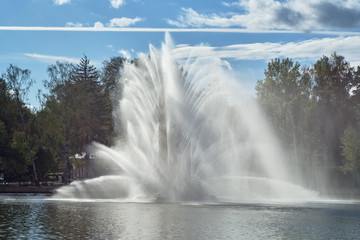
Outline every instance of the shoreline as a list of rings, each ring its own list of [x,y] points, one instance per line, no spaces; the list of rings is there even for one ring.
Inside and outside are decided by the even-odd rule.
[[[0,194],[47,194],[51,195],[55,193],[57,189],[65,185],[60,184],[58,185],[42,186],[26,185],[10,184],[0,184]],[[334,188],[323,192],[319,192],[319,196],[321,197],[337,199],[345,199],[360,200],[360,188]]]
[[[40,194],[51,194],[55,193],[56,189],[60,187],[61,186],[29,186],[9,185],[0,185],[0,194],[5,193],[13,193],[17,194],[18,193],[35,194],[39,193]]]

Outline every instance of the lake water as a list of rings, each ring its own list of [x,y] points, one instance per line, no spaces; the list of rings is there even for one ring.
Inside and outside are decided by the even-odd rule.
[[[257,204],[223,205],[177,204],[136,203],[89,201],[84,202],[51,200],[44,196],[24,196],[0,195],[0,239],[360,239],[360,203],[342,202],[329,202],[298,204]]]

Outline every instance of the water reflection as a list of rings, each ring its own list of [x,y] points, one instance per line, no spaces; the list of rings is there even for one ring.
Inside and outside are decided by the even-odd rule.
[[[0,239],[154,239],[290,239],[328,239],[332,238],[353,239],[360,235],[360,210],[359,205],[353,204],[343,205],[335,204],[316,206],[282,206],[268,205],[215,206],[197,205],[165,204],[150,204],[107,202],[77,202],[48,200],[44,197],[38,196],[0,196]]]

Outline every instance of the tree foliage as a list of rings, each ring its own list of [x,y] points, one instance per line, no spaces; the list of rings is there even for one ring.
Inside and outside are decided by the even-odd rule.
[[[30,137],[33,117],[30,111],[25,105],[25,99],[34,81],[30,76],[31,72],[27,69],[22,69],[11,64],[2,75],[6,87],[4,90],[4,86],[2,83],[2,97],[6,103],[9,103],[12,113],[17,112],[13,119],[17,123],[21,123],[15,129],[12,135],[12,141],[11,148],[15,151],[10,151],[18,157],[12,158],[8,156],[7,161],[15,160],[19,160],[19,158],[23,158],[25,166],[27,162],[31,162],[33,173],[33,178],[37,180],[37,173],[34,158],[34,153],[33,148],[35,148],[34,143],[32,142]],[[23,172],[19,165],[20,164],[15,164],[17,175],[20,175],[19,172]],[[12,166],[9,163],[4,166]],[[5,89],[6,93],[3,92]]]
[[[70,179],[72,164],[69,160],[78,154],[87,151],[87,146],[94,141],[109,145],[115,135],[112,118],[113,107],[112,94],[121,94],[122,90],[118,88],[118,80],[121,74],[121,70],[126,60],[119,57],[110,58],[110,61],[105,61],[101,72],[93,65],[88,57],[84,55],[77,64],[65,62],[58,62],[47,67],[48,79],[44,81],[44,85],[47,90],[46,93],[41,93],[41,109],[31,112],[25,103],[28,91],[34,82],[30,76],[30,70],[19,68],[11,64],[2,75],[0,82],[0,155],[4,166],[0,166],[0,171],[4,171],[7,180],[18,180],[31,179],[34,175],[31,171],[31,166],[39,165],[36,169],[40,180],[44,180],[49,171],[62,171],[66,180]],[[88,168],[87,162],[90,158],[84,158],[84,166]]]
[[[300,64],[288,59],[275,59],[268,63],[268,67],[265,71],[265,79],[258,81],[256,88],[258,99],[274,127],[284,147],[289,150],[289,158],[295,163],[303,166],[303,170],[310,169],[314,171],[327,171],[329,175],[341,170],[345,173],[360,172],[359,164],[360,160],[359,144],[360,128],[359,101],[360,97],[359,84],[359,68],[355,69],[341,56],[334,53],[330,57],[324,56],[317,61],[313,66],[300,69]]]
[[[360,171],[360,140],[359,131],[352,126],[348,126],[345,130],[343,135],[341,138],[341,144],[343,160],[343,165],[341,166],[341,170],[345,173],[347,173],[355,171]]]
[[[311,74],[314,82],[313,94],[317,102],[317,110],[321,123],[320,129],[322,142],[327,146],[326,158],[335,165],[338,165],[341,158],[340,140],[348,123],[353,117],[350,101],[350,91],[354,82],[354,70],[349,63],[345,61],[344,57],[334,54],[330,58],[325,56],[316,62],[311,70]]]
[[[96,68],[85,55],[77,65],[59,62],[48,67],[49,80],[43,84],[48,88],[49,94],[45,96],[46,100],[43,109],[38,113],[39,125],[44,124],[46,128],[41,138],[44,146],[50,149],[55,157],[55,159],[59,159],[58,165],[62,166],[64,170],[64,178],[70,178],[71,165],[74,163],[70,161],[77,154],[87,151],[87,146],[95,141],[105,144],[110,144],[114,135],[113,130],[111,93],[114,89],[115,80],[120,76],[120,69],[123,65],[122,58],[113,58],[108,62],[104,62],[104,69],[102,74]]]

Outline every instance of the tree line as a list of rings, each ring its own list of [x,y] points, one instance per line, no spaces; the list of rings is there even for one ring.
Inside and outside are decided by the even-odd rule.
[[[101,70],[96,69],[85,55],[77,64],[58,62],[47,67],[48,79],[43,82],[48,93],[39,92],[38,96],[42,107],[36,111],[32,111],[25,105],[25,97],[33,83],[30,70],[19,68],[11,64],[0,77],[0,150],[1,170],[8,181],[35,180],[45,180],[49,173],[60,172],[65,182],[71,178],[70,174],[75,172],[79,178],[89,177],[90,168],[94,171],[100,168],[91,168],[92,159],[86,148],[93,141],[109,145],[114,137],[120,134],[116,129],[121,129],[120,125],[115,127],[112,116],[113,109],[118,108],[117,103],[112,101],[112,94],[121,95],[123,87],[121,82],[115,81],[120,77],[122,67],[127,60],[120,57],[114,57],[104,62]],[[264,72],[265,78],[256,82],[256,97],[286,152],[289,165],[296,169],[299,177],[314,176],[331,181],[349,180],[355,186],[360,186],[360,67],[354,68],[341,56],[334,53],[330,57],[324,56],[311,66],[304,67],[288,58],[271,60]]]
[[[257,98],[265,113],[272,124],[287,154],[290,164],[300,170],[298,174],[306,177],[311,176],[323,179],[332,184],[344,184],[345,179],[351,186],[360,186],[360,67],[354,68],[343,57],[333,53],[330,57],[324,56],[311,66],[301,67],[299,63],[288,58],[271,60],[264,72],[265,78],[257,82],[256,88]],[[308,184],[313,184],[314,178]]]
[[[0,79],[0,151],[1,169],[5,176],[5,180],[12,181],[21,181],[30,180],[36,182],[46,180],[49,173],[61,172],[63,181],[69,182],[71,170],[76,169],[78,177],[88,177],[91,157],[87,152],[86,147],[93,141],[109,145],[115,134],[114,125],[112,121],[112,93],[121,95],[121,88],[116,87],[116,80],[120,75],[121,69],[126,60],[120,57],[115,57],[103,62],[103,67],[100,71],[90,63],[88,57],[84,56],[77,65],[65,62],[58,62],[47,67],[48,79],[43,82],[48,93],[43,93],[39,91],[38,96],[41,103],[41,108],[33,112],[25,103],[25,98],[34,81],[31,78],[31,73],[29,69],[24,70],[11,64],[2,75]],[[115,86],[119,91],[114,93]]]

